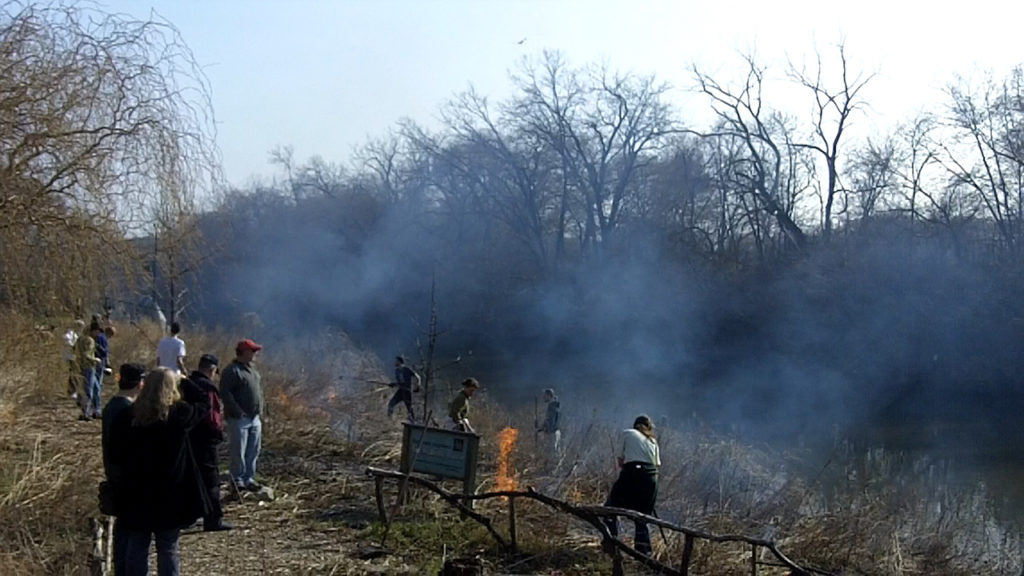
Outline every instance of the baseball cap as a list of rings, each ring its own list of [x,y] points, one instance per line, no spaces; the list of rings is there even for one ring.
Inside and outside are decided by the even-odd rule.
[[[146,371],[145,367],[143,365],[136,363],[123,363],[119,369],[119,382],[135,382],[140,381],[144,378]]]
[[[219,360],[217,356],[213,354],[207,353],[200,356],[199,362],[201,366],[219,366]]]
[[[262,349],[262,346],[250,339],[242,339],[236,346],[236,351],[258,351]]]

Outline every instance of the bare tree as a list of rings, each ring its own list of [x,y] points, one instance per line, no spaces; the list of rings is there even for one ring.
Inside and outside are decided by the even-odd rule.
[[[1024,209],[1024,102],[1024,70],[1018,68],[1000,84],[988,78],[979,89],[973,89],[963,80],[949,87],[950,102],[948,124],[953,136],[942,146],[944,153],[939,159],[949,174],[951,187],[961,189],[977,199],[993,223],[1003,244],[1012,249],[1018,247]]]
[[[547,230],[549,215],[553,213],[555,200],[550,182],[553,178],[552,155],[534,133],[511,130],[500,131],[497,125],[515,125],[511,116],[515,109],[509,106],[499,118],[493,118],[486,99],[471,90],[456,97],[443,110],[442,116],[448,130],[463,151],[473,151],[472,160],[462,164],[464,176],[478,180],[481,191],[480,199],[484,210],[505,226],[509,233],[529,251],[538,270],[545,270],[550,264]]]
[[[898,143],[892,138],[885,138],[879,144],[869,140],[864,146],[851,151],[849,164],[850,188],[841,190],[840,199],[841,207],[839,211],[847,215],[847,225],[855,222],[864,225],[870,220],[881,203],[896,197],[896,187],[898,182],[896,165],[899,160]]]
[[[817,152],[825,162],[827,183],[824,193],[822,220],[822,233],[826,242],[831,235],[833,224],[833,205],[840,185],[838,165],[842,143],[853,114],[866,105],[860,94],[873,75],[851,77],[844,44],[840,44],[838,48],[839,72],[838,86],[830,87],[823,77],[825,68],[818,53],[815,67],[813,71],[798,70],[794,65],[790,65],[789,76],[797,83],[811,92],[814,100],[813,142],[796,145]]]
[[[77,281],[58,282],[46,299],[67,308],[84,299],[94,302],[107,284],[118,281],[117,268],[129,274],[139,266],[127,238],[151,232],[150,216],[167,194],[179,195],[179,206],[192,206],[197,194],[210,194],[220,182],[219,161],[213,142],[214,126],[206,82],[176,30],[166,22],[130,20],[74,5],[9,2],[0,6],[0,234],[4,240],[0,255],[4,274],[0,283],[0,299],[9,301],[17,296],[13,287],[25,284],[24,269],[13,265],[25,251],[63,250],[78,256],[92,244],[100,255],[94,274],[81,271],[94,263],[71,258],[45,263],[65,276],[89,280],[86,286]]]
[[[900,144],[902,159],[895,168],[897,177],[901,184],[903,207],[910,215],[912,221],[923,220],[920,206],[923,198],[925,203],[933,200],[933,196],[929,191],[927,180],[932,167],[938,167],[937,158],[937,147],[933,144],[931,135],[935,128],[935,119],[930,115],[921,115],[910,122],[896,129],[896,136]]]
[[[337,164],[326,161],[323,157],[316,155],[307,160],[304,164],[298,164],[294,156],[294,149],[290,146],[280,146],[273,149],[270,153],[270,163],[279,167],[283,170],[284,182],[278,185],[286,189],[295,203],[304,199],[317,196],[335,197],[340,194],[344,184],[346,174],[344,168]]]
[[[540,62],[524,60],[518,73],[513,75],[513,80],[520,92],[519,96],[509,103],[509,112],[519,130],[532,135],[555,152],[559,163],[558,172],[557,209],[553,231],[554,239],[554,260],[558,262],[564,259],[566,252],[565,240],[569,237],[577,186],[570,174],[575,172],[576,158],[571,152],[570,137],[572,126],[577,123],[579,111],[585,98],[585,91],[578,72],[568,67],[560,53],[545,51]],[[580,206],[577,222],[583,221],[582,206]]]
[[[603,67],[589,70],[585,73],[568,69],[558,54],[546,52],[540,68],[527,61],[515,81],[523,94],[511,105],[526,130],[534,134],[561,159],[563,177],[559,229],[566,234],[564,218],[571,210],[570,191],[578,191],[582,230],[581,247],[585,254],[598,254],[613,243],[613,238],[641,170],[656,159],[655,153],[668,142],[668,136],[678,132],[664,97],[669,88],[652,77],[615,73]]]
[[[794,153],[787,144],[791,140],[785,117],[766,109],[762,98],[765,70],[756,64],[752,56],[746,56],[747,72],[742,83],[736,89],[723,85],[694,66],[693,71],[700,91],[710,98],[718,123],[706,137],[738,139],[745,149],[745,154],[728,167],[741,185],[735,192],[751,194],[756,202],[756,208],[763,210],[776,221],[782,231],[798,249],[803,250],[806,244],[806,234],[794,218],[795,199],[787,198],[787,191],[791,192],[796,189],[786,186],[788,169],[797,167],[800,163],[790,158]]]

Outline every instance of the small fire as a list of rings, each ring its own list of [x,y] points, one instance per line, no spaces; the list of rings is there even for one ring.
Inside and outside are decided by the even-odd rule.
[[[287,408],[291,407],[292,402],[288,396],[283,389],[278,389],[275,395],[275,399],[278,404],[283,408]]]
[[[510,491],[518,489],[518,484],[514,476],[514,472],[512,464],[512,456],[515,446],[517,440],[518,432],[517,428],[507,427],[500,431],[498,435],[499,453],[496,476],[496,489],[499,491]]]

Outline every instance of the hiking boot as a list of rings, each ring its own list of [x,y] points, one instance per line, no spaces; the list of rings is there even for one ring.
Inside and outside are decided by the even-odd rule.
[[[250,491],[257,492],[261,490],[263,486],[254,480],[250,480],[244,484],[243,488]]]
[[[90,419],[91,418],[87,415],[83,414],[78,417],[79,422],[80,421],[89,421]]]

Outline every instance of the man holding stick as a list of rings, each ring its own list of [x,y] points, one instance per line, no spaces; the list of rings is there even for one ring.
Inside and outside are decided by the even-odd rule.
[[[557,461],[561,445],[560,441],[561,437],[560,426],[560,403],[552,388],[548,388],[543,391],[542,397],[546,405],[546,411],[544,421],[537,426],[537,432],[543,435],[544,439],[543,448],[543,452],[546,462]]]
[[[479,382],[474,378],[467,378],[462,383],[463,390],[459,392],[449,404],[449,415],[448,429],[465,432],[475,432],[468,420],[469,406],[469,400],[475,392],[480,386]]]
[[[414,411],[412,405],[412,393],[420,391],[420,377],[416,372],[406,365],[404,356],[398,355],[395,360],[395,381],[390,386],[398,387],[389,402],[387,408],[387,414],[389,418],[392,417],[395,407],[400,403],[404,403],[407,411],[407,417],[409,422],[414,422]]]

